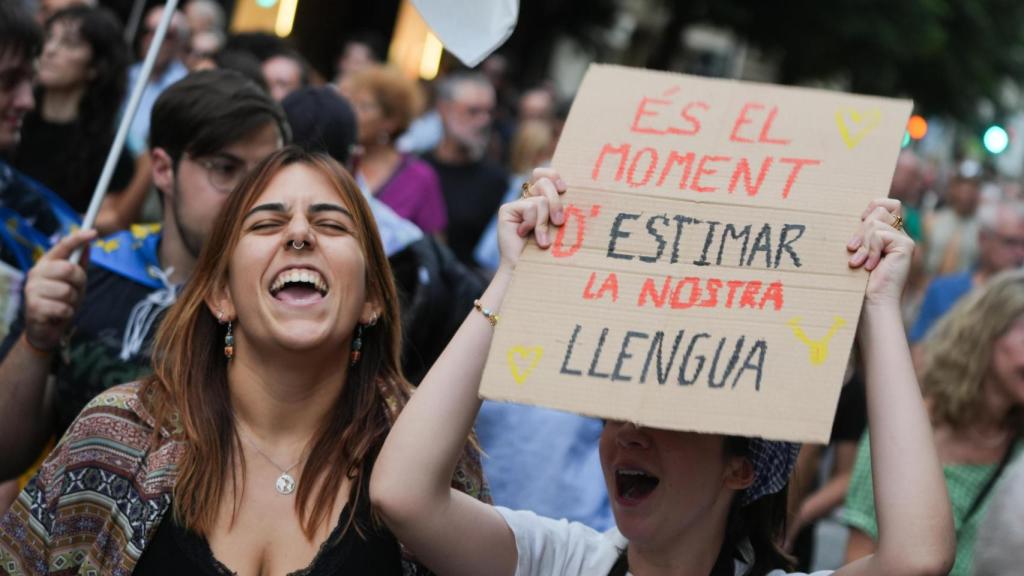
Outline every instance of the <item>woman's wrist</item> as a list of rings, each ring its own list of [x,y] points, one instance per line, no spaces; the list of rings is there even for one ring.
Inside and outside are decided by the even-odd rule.
[[[24,343],[33,355],[41,357],[48,357],[59,347],[59,343],[52,347],[46,347],[39,345],[31,340],[27,331],[22,332],[22,339]]]
[[[895,314],[901,318],[900,300],[886,297],[882,297],[874,298],[868,297],[864,299],[863,313],[867,315],[884,315]]]
[[[513,264],[509,264],[502,262],[494,274],[490,283],[490,285],[498,285],[507,286],[511,281],[514,276],[514,271],[515,267]]]
[[[482,313],[494,327],[495,323],[491,318],[491,314],[496,318],[500,316],[500,310],[506,293],[513,277],[512,272],[503,265],[496,270],[487,287],[477,300],[474,303],[475,312]]]

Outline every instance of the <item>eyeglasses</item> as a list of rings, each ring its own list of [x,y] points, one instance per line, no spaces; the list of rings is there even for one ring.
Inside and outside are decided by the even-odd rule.
[[[223,192],[229,192],[235,188],[247,174],[250,168],[246,163],[234,158],[222,156],[216,156],[208,158],[195,158],[187,155],[186,157],[203,168],[206,172],[209,183],[215,188]]]
[[[488,118],[494,113],[494,106],[475,106],[466,104],[459,102],[455,102],[461,113],[474,118],[487,116]]]

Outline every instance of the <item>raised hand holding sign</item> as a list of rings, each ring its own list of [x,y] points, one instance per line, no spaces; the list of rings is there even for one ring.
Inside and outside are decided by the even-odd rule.
[[[487,398],[535,404],[654,427],[804,441],[826,441],[865,292],[867,273],[847,267],[849,233],[860,224],[865,204],[886,195],[911,105],[908,101],[709,79],[594,64],[583,81],[552,163],[570,188],[562,198],[565,219],[547,250],[528,248],[517,263],[515,279],[504,302],[480,392]]]

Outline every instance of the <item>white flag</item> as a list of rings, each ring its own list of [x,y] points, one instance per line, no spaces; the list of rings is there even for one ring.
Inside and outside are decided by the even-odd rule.
[[[519,4],[518,0],[413,0],[414,5],[448,51],[452,53],[469,67],[474,67],[482,61],[504,43],[513,32],[517,22]]]

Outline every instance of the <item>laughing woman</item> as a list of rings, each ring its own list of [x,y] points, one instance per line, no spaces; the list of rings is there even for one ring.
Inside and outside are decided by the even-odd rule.
[[[476,395],[495,319],[490,311],[499,310],[518,258],[531,232],[542,249],[550,246],[551,226],[563,224],[559,193],[566,189],[555,172],[536,170],[529,189],[534,196],[502,207],[499,217],[500,267],[480,302],[488,313],[472,312],[421,385],[392,430],[377,461],[370,487],[371,497],[390,529],[433,570],[448,575],[526,576],[632,574],[637,576],[782,575],[787,567],[777,545],[784,532],[784,502],[779,502],[791,467],[792,449],[785,443],[642,428],[619,422],[607,422],[600,441],[601,459],[617,527],[604,535],[583,526],[483,504],[449,489],[448,483],[480,404]],[[835,575],[936,575],[947,573],[953,559],[953,532],[950,510],[925,408],[914,375],[899,312],[899,300],[914,242],[891,226],[900,212],[898,202],[883,199],[869,206],[851,249],[850,266],[870,271],[860,331],[867,368],[868,399],[879,522],[879,545],[874,555],[838,569]]]
[[[0,524],[0,566],[12,573],[261,574],[409,574],[422,568],[404,559],[399,543],[371,513],[367,488],[371,468],[394,418],[409,398],[410,388],[400,373],[398,299],[370,210],[355,183],[335,161],[288,147],[267,159],[233,191],[189,282],[161,325],[155,348],[154,374],[148,381],[113,388],[90,403]],[[454,485],[479,497],[481,488],[478,464],[470,450]]]

